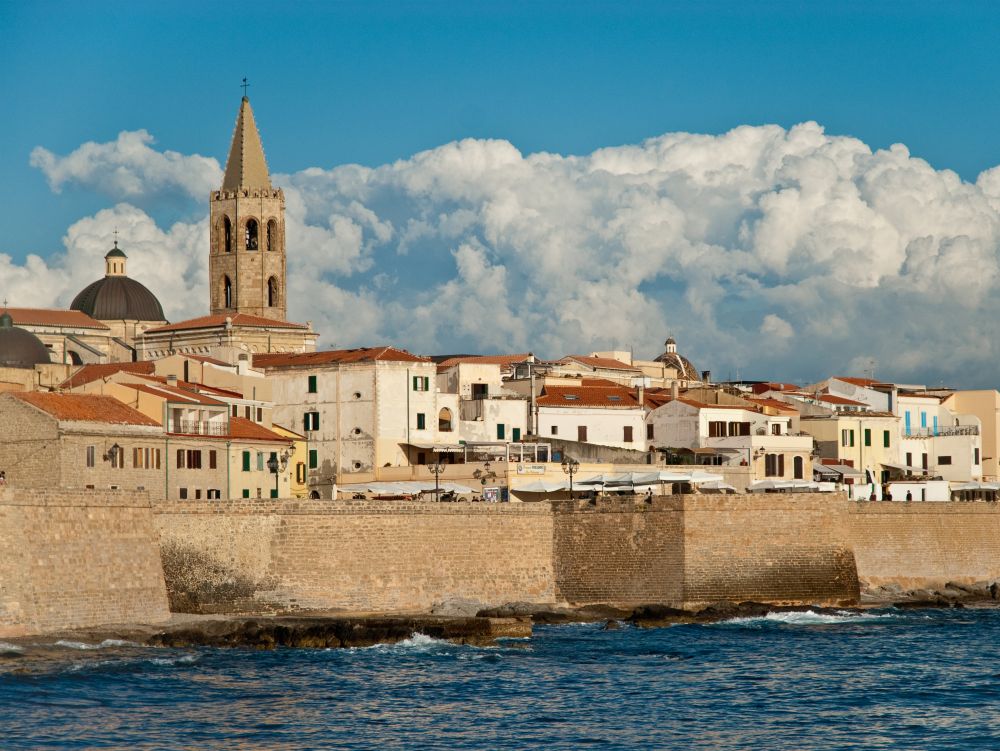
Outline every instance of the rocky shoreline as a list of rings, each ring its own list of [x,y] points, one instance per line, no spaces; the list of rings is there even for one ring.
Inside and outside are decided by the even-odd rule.
[[[946,608],[1000,606],[1000,584],[993,582],[962,584],[949,582],[943,588],[905,590],[895,585],[864,588],[860,604],[831,606],[770,604],[758,602],[716,602],[697,609],[683,609],[656,603],[636,606],[509,603],[495,608],[468,601],[452,601],[440,604],[431,614],[393,615],[318,612],[264,615],[197,615],[175,614],[168,623],[155,625],[116,625],[4,640],[11,643],[34,644],[60,639],[96,644],[113,640],[154,647],[203,647],[269,649],[282,647],[320,649],[362,647],[400,642],[418,634],[459,644],[492,645],[502,638],[529,638],[536,623],[549,625],[603,622],[608,630],[628,625],[646,629],[688,623],[710,623],[739,618],[758,618],[773,613],[802,612],[837,615],[881,608]]]

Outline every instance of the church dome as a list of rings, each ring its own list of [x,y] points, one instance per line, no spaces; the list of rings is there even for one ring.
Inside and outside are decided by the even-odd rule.
[[[116,240],[115,247],[106,254],[106,276],[87,286],[75,297],[70,306],[71,309],[80,311],[98,320],[165,321],[162,306],[154,295],[143,285],[125,274],[125,254],[117,245]]]
[[[665,347],[665,352],[656,358],[655,361],[662,363],[668,367],[672,367],[677,371],[679,379],[690,381],[700,381],[700,374],[691,361],[676,351],[676,343],[675,338],[671,337],[666,340]]]
[[[24,368],[31,369],[37,364],[50,364],[50,357],[47,349],[40,339],[27,330],[14,326],[11,316],[5,311],[0,317],[0,367]]]

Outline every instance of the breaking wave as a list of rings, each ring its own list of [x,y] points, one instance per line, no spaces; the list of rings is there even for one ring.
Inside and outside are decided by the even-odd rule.
[[[67,640],[59,640],[55,642],[56,646],[72,649],[83,650],[92,650],[119,647],[139,647],[140,645],[134,642],[117,639],[106,639],[101,642],[96,644]]]
[[[6,642],[0,642],[0,656],[7,655],[19,655],[24,653],[24,649],[22,647]]]
[[[739,617],[721,621],[716,625],[759,625],[770,623],[796,626],[819,625],[832,625],[876,621],[895,618],[894,614],[880,613],[866,613],[846,611],[839,611],[835,613],[823,613],[811,611],[792,611],[788,612],[771,612],[764,616],[752,617]]]

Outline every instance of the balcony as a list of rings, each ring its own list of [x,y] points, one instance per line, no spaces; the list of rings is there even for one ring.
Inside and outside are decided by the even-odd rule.
[[[904,433],[903,438],[913,439],[956,436],[978,436],[980,433],[979,426],[971,425],[963,426],[941,426],[937,428],[931,428],[909,429]]]
[[[170,420],[167,426],[167,432],[179,434],[198,435],[223,436],[227,434],[227,422],[215,422],[192,420]]]

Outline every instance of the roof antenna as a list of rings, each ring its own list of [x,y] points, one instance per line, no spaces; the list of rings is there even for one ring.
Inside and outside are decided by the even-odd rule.
[[[247,78],[243,76],[241,86],[243,90],[243,98],[246,99],[247,97],[247,90],[250,84],[248,82]]]

